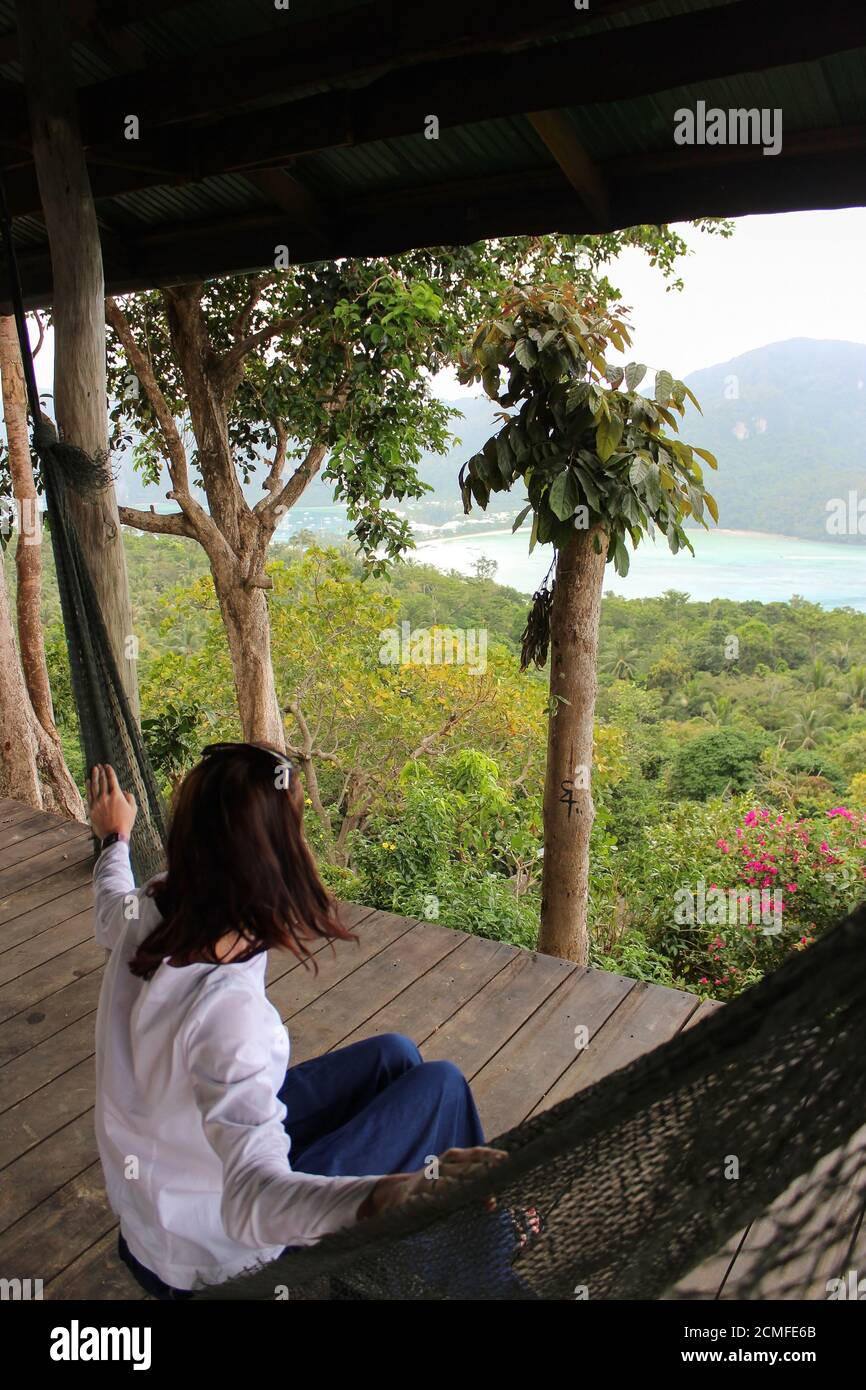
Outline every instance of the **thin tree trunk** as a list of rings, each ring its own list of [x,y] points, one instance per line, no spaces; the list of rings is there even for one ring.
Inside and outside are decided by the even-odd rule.
[[[216,593],[228,640],[238,706],[245,740],[269,743],[281,750],[285,750],[285,733],[275,685],[271,656],[269,615],[265,592],[260,588],[247,586],[227,563],[217,563],[212,569]]]
[[[543,809],[544,852],[539,950],[584,965],[588,955],[587,917],[589,877],[589,846],[594,814],[591,779],[600,605],[608,540],[602,530],[575,531],[571,540],[558,554],[551,622],[550,714]],[[592,538],[598,535],[602,553],[596,554]]]
[[[20,801],[42,810],[42,797],[36,766],[36,748],[31,722],[28,716],[30,708],[15,642],[4,569],[0,555],[0,795]]]
[[[20,656],[25,680],[34,712],[48,735],[57,738],[46,660],[41,613],[42,589],[42,556],[37,493],[32,469],[24,379],[14,317],[3,315],[0,319],[0,373],[12,490],[18,505],[18,536],[15,553],[17,583],[16,606]]]
[[[42,558],[37,496],[31,461],[23,373],[13,317],[0,317],[0,370],[10,472],[14,496],[18,504],[18,533],[15,552],[17,584],[16,603],[19,646],[15,647],[4,579],[2,661],[7,670],[3,699],[15,697],[15,706],[6,713],[16,751],[9,749],[11,781],[19,782],[26,790],[21,799],[75,820],[87,819],[82,797],[68,769],[55,723],[45,654],[41,611],[42,589]],[[36,801],[33,792],[33,778],[36,782]],[[7,754],[4,733],[4,759]]]
[[[33,153],[52,261],[56,420],[60,436],[92,455],[108,453],[104,281],[99,231],[79,128],[70,62],[71,44],[66,6],[51,0],[19,0],[16,6],[21,61],[28,101]],[[113,485],[91,500],[70,494],[69,506],[134,716],[140,715],[135,662],[128,655],[133,627],[122,535]]]

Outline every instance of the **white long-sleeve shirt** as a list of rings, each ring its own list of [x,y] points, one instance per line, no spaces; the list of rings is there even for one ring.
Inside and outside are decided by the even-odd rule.
[[[109,1199],[133,1256],[170,1285],[183,1289],[225,1280],[247,1268],[277,1257],[285,1245],[306,1245],[352,1223],[377,1177],[325,1177],[292,1172],[289,1161],[290,1140],[283,1123],[287,1108],[277,1098],[290,1056],[287,1032],[265,994],[266,954],[242,963],[173,967],[163,960],[149,982],[134,976],[127,967],[139,944],[161,919],[154,900],[135,888],[127,846],[119,841],[99,855],[94,871],[96,940],[111,951],[100,995],[96,1028],[96,1133]]]

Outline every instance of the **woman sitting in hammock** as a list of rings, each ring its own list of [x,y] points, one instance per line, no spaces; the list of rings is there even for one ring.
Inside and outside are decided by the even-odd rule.
[[[430,1156],[439,1155],[438,1182],[470,1178],[505,1154],[485,1147],[475,1104],[463,1075],[448,1061],[424,1062],[413,1042],[397,1034],[380,1035],[287,1069],[290,1040],[265,992],[267,950],[280,947],[304,959],[317,939],[351,938],[320,880],[302,832],[303,795],[295,773],[284,757],[262,744],[220,744],[210,747],[179,788],[167,845],[167,873],[136,890],[127,846],[136,815],[135,799],[121,790],[111,766],[95,766],[89,785],[90,821],[102,847],[94,871],[96,940],[111,951],[98,1007],[96,1129],[110,1203],[120,1219],[119,1253],[144,1290],[162,1299],[182,1297],[201,1284],[217,1283],[429,1190]]]

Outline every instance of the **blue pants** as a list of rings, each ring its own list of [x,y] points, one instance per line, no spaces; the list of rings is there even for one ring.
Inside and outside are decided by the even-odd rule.
[[[291,1138],[290,1162],[293,1170],[327,1176],[361,1176],[416,1171],[450,1147],[471,1147],[484,1143],[480,1121],[469,1087],[459,1070],[448,1061],[424,1062],[415,1044],[400,1034],[386,1034],[362,1041],[290,1068],[278,1095],[287,1108],[285,1124]],[[136,1260],[120,1234],[117,1250],[144,1290],[162,1300],[191,1296],[188,1292],[171,1288]]]
[[[468,1084],[456,1066],[446,1061],[424,1062],[414,1042],[394,1032],[370,1038],[290,1068],[278,1096],[288,1109],[285,1123],[292,1140],[290,1162],[296,1171],[329,1176],[360,1176],[418,1171],[431,1158],[451,1147],[471,1147],[485,1143],[482,1128]]]

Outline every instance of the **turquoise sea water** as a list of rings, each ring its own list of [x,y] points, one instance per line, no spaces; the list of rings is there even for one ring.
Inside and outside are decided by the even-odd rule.
[[[846,606],[866,611],[866,546],[804,540],[763,534],[716,531],[690,533],[696,555],[683,552],[672,556],[664,540],[646,541],[631,556],[630,572],[624,580],[608,565],[604,590],[628,597],[654,597],[671,588],[687,592],[693,600],[704,601],[720,597],[740,600],[787,601],[795,594],[828,608]],[[479,556],[497,561],[496,581],[530,593],[544,577],[551,560],[550,547],[537,547],[533,555],[528,555],[528,532],[497,531],[475,536],[457,536],[418,541],[416,558],[444,570],[451,569],[470,575]]]
[[[624,580],[608,565],[604,590],[628,597],[654,597],[671,588],[686,592],[697,601],[720,598],[788,601],[795,593],[826,608],[847,606],[866,612],[866,545],[853,545],[831,540],[813,541],[760,533],[690,530],[695,552],[672,555],[664,540],[646,541],[632,554],[630,572]],[[483,556],[497,562],[496,581],[530,594],[543,579],[553,556],[548,545],[528,554],[528,525],[516,534],[496,523],[489,530],[474,534],[416,535],[415,559],[442,569],[473,575],[476,561]],[[345,507],[313,507],[296,509],[282,530],[285,536],[306,526],[326,539],[341,540],[347,529]]]

